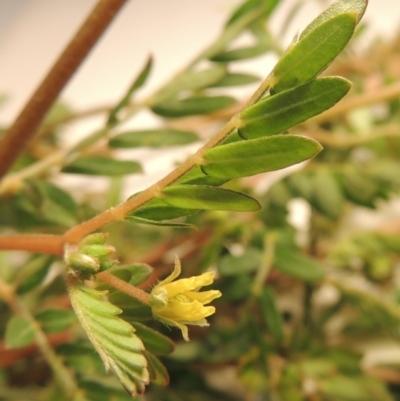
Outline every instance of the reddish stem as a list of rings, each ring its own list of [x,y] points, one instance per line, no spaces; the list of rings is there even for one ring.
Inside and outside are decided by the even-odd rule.
[[[127,0],[100,0],[56,62],[20,113],[13,124],[8,131],[1,142],[0,151],[0,178],[5,174],[25,147],[34,134],[39,125],[61,91],[75,72],[121,8]]]
[[[138,300],[144,304],[148,305],[149,294],[141,289],[130,284],[107,272],[108,271],[102,271],[104,272],[98,273],[96,277],[100,279],[104,282],[124,293]]]
[[[25,251],[43,253],[52,254],[60,256],[63,256],[64,241],[62,236],[53,235],[37,234],[32,235],[16,235],[0,236],[0,250],[21,250]]]

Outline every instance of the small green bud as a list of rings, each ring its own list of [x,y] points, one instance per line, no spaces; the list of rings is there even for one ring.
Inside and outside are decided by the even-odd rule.
[[[80,246],[92,245],[97,244],[104,244],[106,241],[108,237],[108,234],[106,233],[95,233],[87,236],[80,242]]]
[[[115,249],[113,246],[105,244],[92,244],[88,245],[80,246],[79,251],[80,253],[94,257],[99,259],[100,263],[104,261],[114,254],[115,253]]]
[[[82,279],[88,279],[92,276],[99,271],[100,267],[99,261],[95,258],[89,255],[86,255],[76,251],[70,254],[66,259],[67,267],[72,273]]]

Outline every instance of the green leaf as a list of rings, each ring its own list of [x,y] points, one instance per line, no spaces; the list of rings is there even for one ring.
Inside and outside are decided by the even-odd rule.
[[[44,280],[48,273],[54,259],[53,257],[46,255],[34,255],[19,271],[14,283],[19,283],[17,291],[20,295],[30,291],[38,287]]]
[[[69,291],[72,305],[81,324],[97,352],[98,352],[106,368],[111,370],[115,373],[126,390],[133,397],[139,393],[143,393],[145,386],[149,381],[149,373],[147,369],[147,361],[143,355],[144,347],[143,343],[134,333],[134,329],[129,323],[116,316],[122,312],[122,310],[103,299],[106,293],[89,288],[77,283],[69,284]]]
[[[176,207],[210,210],[245,211],[256,211],[260,209],[260,204],[253,198],[241,193],[225,189],[202,185],[174,185],[164,189],[162,192],[162,197],[165,202]]]
[[[242,254],[237,256],[230,254],[223,256],[220,261],[218,268],[219,273],[224,276],[231,276],[242,275],[247,273],[251,273],[257,270],[261,262],[262,254],[257,248],[249,247],[248,246]]]
[[[179,100],[173,100],[167,103],[160,104],[151,108],[154,113],[164,117],[174,118],[195,115],[207,114],[219,110],[223,109],[236,103],[234,98],[227,96],[194,96]]]
[[[168,372],[166,368],[158,358],[152,354],[148,352],[146,352],[146,357],[149,363],[149,370],[152,383],[153,382],[161,386],[165,386],[168,385],[169,381],[169,376]]]
[[[5,341],[5,348],[7,349],[20,348],[28,345],[34,341],[35,335],[32,327],[29,321],[23,318],[18,316],[13,316],[8,322],[6,326],[4,341]]]
[[[128,221],[131,218],[137,219],[138,218],[143,220],[156,221],[168,220],[177,218],[189,215],[194,213],[194,210],[189,208],[184,208],[174,207],[170,205],[161,199],[155,198],[145,204],[127,216]]]
[[[356,15],[357,23],[360,21],[366,9],[368,2],[367,0],[339,0],[335,2],[321,14],[315,19],[304,29],[300,35],[300,40],[304,37],[310,33],[318,26],[337,15],[349,12],[354,12]]]
[[[324,214],[333,219],[339,218],[343,214],[344,201],[344,197],[342,189],[334,174],[328,171],[318,171],[313,175],[314,195],[311,201],[316,208]]]
[[[94,381],[85,380],[83,381],[79,381],[79,390],[84,393],[85,401],[140,401],[140,399],[136,397],[133,399],[125,392],[121,388],[121,390],[116,389],[112,387],[108,387],[105,382],[104,384]],[[80,401],[79,399],[75,401]]]
[[[228,73],[226,76],[219,81],[212,85],[212,87],[228,87],[246,85],[261,81],[259,77],[255,75],[242,73]]]
[[[122,161],[104,157],[86,156],[80,158],[63,168],[61,172],[70,173],[92,175],[116,176],[137,173],[142,171],[140,164],[133,161]]]
[[[164,227],[183,228],[196,229],[198,228],[194,225],[186,223],[170,222],[160,221],[141,218],[134,216],[130,215],[132,216],[129,216],[129,221],[139,223],[137,224],[152,225],[157,226]]]
[[[325,274],[323,267],[315,260],[311,258],[292,251],[285,249],[280,249],[276,251],[275,258],[275,263],[274,267],[281,272],[286,274],[297,278],[304,281],[314,281],[319,280],[323,278]]]
[[[125,132],[117,135],[109,141],[109,145],[114,148],[127,148],[144,147],[157,148],[171,146],[184,145],[199,141],[199,137],[193,132],[170,129],[156,129],[152,130],[142,130]]]
[[[319,143],[311,139],[298,136],[287,135],[285,136],[275,136],[238,142],[225,145],[218,146],[207,151],[204,155],[202,164],[202,168],[205,173],[212,176],[225,179],[229,179],[247,176],[269,171],[274,171],[280,169],[299,163],[316,155],[322,148]]]
[[[151,328],[140,323],[137,322],[132,324],[136,331],[136,334],[140,337],[143,342],[145,346],[146,350],[157,355],[165,355],[169,354],[174,351],[175,347],[174,343],[167,337]]]
[[[132,265],[122,265],[108,269],[107,272],[131,284],[136,286],[141,284],[149,278],[153,271],[152,267],[146,264],[142,263],[136,263]]]
[[[279,61],[274,69],[274,74],[276,82],[273,88],[273,92],[279,92],[302,84],[310,80],[322,72],[343,49],[350,39],[353,34],[357,20],[355,13],[340,14],[322,23],[290,48]]]
[[[214,186],[219,186],[226,183],[226,179],[215,178],[205,174],[200,166],[196,166],[186,173],[176,181],[176,184],[196,184]]]
[[[240,135],[246,138],[255,138],[273,135],[280,133],[328,109],[338,102],[349,90],[351,86],[350,82],[343,78],[335,77],[326,77],[317,79],[296,87],[279,93],[273,96],[268,97],[243,111],[241,118],[243,126],[240,129]]]
[[[264,320],[268,329],[271,334],[277,341],[281,341],[284,337],[283,324],[282,317],[277,307],[275,299],[276,297],[274,292],[271,287],[264,287],[260,295],[259,299],[260,305]]]
[[[394,401],[394,399],[384,384],[380,381],[372,377],[360,376],[356,377],[352,376],[350,377],[338,374],[333,376],[321,379],[320,382],[320,387],[322,394],[330,399],[345,401]]]
[[[138,321],[138,320],[143,321],[148,320],[153,318],[150,306],[146,305],[126,294],[122,293],[118,291],[110,291],[108,298],[110,302],[114,305],[118,306],[123,311],[123,315],[124,320],[134,323]]]
[[[234,12],[227,23],[228,26],[239,19],[243,18],[247,14],[257,8],[263,8],[263,16],[268,17],[279,3],[280,0],[248,0],[240,5]]]
[[[70,310],[62,309],[48,309],[43,311],[36,314],[35,318],[41,325],[43,330],[48,333],[59,332],[64,330],[68,328],[72,323],[76,321],[76,317],[74,313]]]
[[[198,71],[189,70],[178,76],[154,95],[150,102],[153,107],[157,106],[171,100],[176,97],[176,95],[182,91],[196,91],[211,86],[223,78],[226,73],[226,66],[214,65],[213,67]]]
[[[225,63],[252,58],[265,54],[270,48],[270,46],[262,43],[263,44],[258,44],[253,46],[240,48],[235,49],[222,52],[213,56],[210,60],[216,62],[221,62]]]
[[[31,190],[36,191],[36,194],[29,193],[26,198],[32,197],[32,202],[26,199],[30,208],[26,210],[35,216],[49,222],[62,225],[69,226],[73,225],[77,223],[77,216],[76,218],[77,208],[75,202],[69,194],[52,184],[34,179],[29,181],[32,187],[27,189],[27,192]]]
[[[136,90],[143,86],[147,79],[150,73],[152,66],[153,59],[150,55],[147,60],[145,65],[142,70],[129,88],[127,92],[121,100],[111,111],[108,118],[106,125],[112,125],[118,122],[118,113],[125,107],[130,103],[132,97]]]

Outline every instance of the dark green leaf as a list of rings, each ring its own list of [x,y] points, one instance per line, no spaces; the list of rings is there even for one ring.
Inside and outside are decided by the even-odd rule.
[[[132,324],[136,331],[136,335],[141,338],[145,346],[146,350],[157,355],[165,355],[169,354],[173,351],[175,347],[173,342],[167,337],[153,329],[140,323],[137,322]]]
[[[283,327],[283,323],[281,315],[277,308],[275,299],[276,297],[274,292],[272,288],[268,287],[264,287],[260,295],[259,300],[262,313],[266,324],[268,329],[271,334],[277,341],[281,341],[284,336]]]
[[[173,100],[167,103],[160,104],[152,107],[153,112],[164,117],[174,118],[195,115],[207,114],[230,106],[237,102],[234,98],[227,96],[196,96],[178,100]]]
[[[6,349],[20,348],[30,344],[34,341],[35,335],[32,327],[30,322],[19,316],[13,316],[8,322],[6,326],[5,335],[4,341]]]
[[[155,94],[155,95],[151,100],[151,105],[154,107],[174,99],[179,92],[191,90],[194,91],[211,86],[223,78],[226,73],[226,66],[216,65],[211,67],[200,71],[185,71],[182,75],[178,75],[177,77]]]
[[[274,69],[274,74],[276,82],[273,86],[273,92],[279,92],[303,84],[316,76],[324,70],[343,49],[350,39],[353,34],[357,20],[355,13],[346,13],[335,16],[319,25],[307,35],[291,47],[280,60]]]
[[[76,321],[76,317],[74,313],[70,310],[62,309],[48,309],[34,315],[36,319],[41,325],[43,330],[48,333],[59,332],[64,330],[68,328],[72,323]]]
[[[258,76],[250,74],[238,73],[228,73],[226,76],[219,81],[214,84],[213,87],[225,87],[238,86],[245,85],[253,83],[260,81],[260,79]]]
[[[260,204],[254,199],[244,194],[225,189],[202,185],[176,185],[165,188],[162,192],[163,199],[166,203],[177,207],[210,210],[245,211],[255,211],[260,209]]]
[[[289,250],[284,249],[280,249],[276,251],[275,258],[275,268],[283,273],[297,278],[301,280],[308,281],[314,281],[319,280],[323,278],[325,274],[323,267],[315,260],[311,258]]]
[[[244,110],[241,116],[243,126],[240,129],[240,134],[246,138],[255,138],[266,136],[274,135],[284,131],[328,109],[338,102],[348,91],[351,87],[351,83],[345,79],[337,77],[324,77],[308,82],[304,84],[269,97]]]
[[[270,46],[265,44],[259,44],[250,47],[246,47],[230,50],[217,54],[211,58],[212,61],[217,62],[222,62],[224,63],[247,59],[256,57],[266,53],[269,50]]]
[[[120,176],[118,175],[132,174],[137,173],[142,171],[140,164],[133,161],[122,161],[104,157],[87,156],[80,158],[63,168],[62,172],[69,173],[93,175]]]
[[[242,255],[237,256],[229,254],[222,257],[220,261],[218,269],[221,275],[226,276],[242,275],[248,273],[254,272],[259,266],[261,262],[262,255],[260,251],[255,248],[250,247],[245,249]]]
[[[324,22],[334,17],[334,16],[348,12],[353,12],[356,14],[357,22],[358,23],[362,17],[366,9],[368,1],[366,0],[339,0],[336,1],[305,28],[300,35],[300,40],[308,34],[312,32],[315,28]]]
[[[118,113],[125,107],[129,104],[134,93],[138,89],[143,86],[147,79],[151,70],[153,58],[150,55],[147,60],[145,65],[130,87],[127,92],[118,104],[111,111],[107,123],[109,125],[115,124],[118,120]]]
[[[117,135],[109,141],[109,145],[114,148],[126,148],[143,147],[158,148],[168,146],[172,146],[183,145],[199,141],[199,137],[193,132],[168,129],[156,129],[154,130],[145,130],[125,132]]]
[[[174,207],[170,205],[161,199],[155,198],[148,202],[132,213],[127,216],[128,221],[132,217],[152,221],[157,221],[168,220],[177,218],[189,215],[194,213],[193,209],[188,208],[184,208]]]
[[[248,176],[268,171],[272,171],[284,168],[299,163],[316,155],[321,149],[320,143],[305,137],[287,135],[285,136],[275,136],[222,145],[209,150],[204,154],[202,168],[205,173],[219,178],[230,179],[240,177]]]

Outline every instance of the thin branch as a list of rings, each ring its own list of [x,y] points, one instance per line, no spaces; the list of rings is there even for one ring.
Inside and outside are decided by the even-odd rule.
[[[41,122],[61,91],[75,72],[121,8],[127,0],[101,0],[98,3],[44,79],[22,110],[19,115],[2,140],[0,148],[0,178],[6,173],[30,140]]]
[[[104,271],[97,274],[96,277],[113,287],[122,292],[138,300],[144,304],[148,305],[149,294],[141,289],[130,284],[107,272],[108,271]]]
[[[201,163],[204,154],[208,150],[219,144],[238,126],[240,119],[240,111],[213,137],[194,154],[174,170],[159,181],[151,186],[147,189],[117,206],[107,210],[91,219],[84,222],[72,228],[64,234],[64,239],[66,243],[78,243],[83,237],[107,224],[117,220],[123,220],[128,213],[154,198],[162,196],[162,189],[173,183],[190,170]],[[263,82],[246,104],[242,110],[254,103],[262,96],[274,80],[272,72]]]
[[[55,255],[62,256],[63,254],[64,241],[62,236],[53,235],[37,234],[27,235],[20,234],[22,235],[8,235],[0,236],[0,250],[20,250],[32,252],[37,252],[51,254]]]

